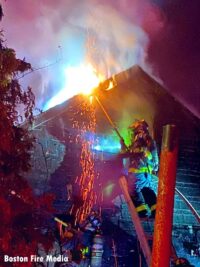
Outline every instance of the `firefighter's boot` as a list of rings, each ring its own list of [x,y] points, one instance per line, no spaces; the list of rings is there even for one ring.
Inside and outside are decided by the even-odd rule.
[[[135,192],[133,196],[131,196],[131,198],[136,208],[136,212],[137,211],[140,218],[144,218],[148,217],[148,209],[146,204],[145,203],[142,192]]]

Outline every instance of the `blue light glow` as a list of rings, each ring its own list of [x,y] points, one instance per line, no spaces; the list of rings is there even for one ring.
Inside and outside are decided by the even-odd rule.
[[[119,140],[115,136],[111,135],[107,136],[101,137],[98,137],[95,145],[93,146],[93,150],[95,150],[101,152],[113,153],[113,154],[117,153],[121,150],[121,146]]]

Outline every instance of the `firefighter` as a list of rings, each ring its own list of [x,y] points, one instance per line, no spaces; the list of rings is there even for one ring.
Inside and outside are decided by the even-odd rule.
[[[101,232],[101,221],[100,216],[98,211],[94,210],[92,210],[90,214],[88,216],[85,221],[84,221],[80,224],[80,228],[83,234],[82,235],[81,241],[82,249],[82,253],[85,258],[90,258],[92,254],[92,248],[94,237]]]
[[[92,242],[93,237],[95,234],[100,232],[101,222],[101,220],[98,211],[96,211],[92,210],[90,214],[88,216],[85,221],[81,223],[80,227],[83,232],[84,232],[83,239],[83,245],[88,246],[90,246]]]
[[[125,162],[128,160],[128,173],[127,178],[130,195],[132,199],[138,213],[140,217],[148,217],[148,210],[150,209],[152,218],[156,217],[155,216],[156,204],[156,195],[154,190],[154,186],[153,179],[156,179],[155,175],[158,170],[158,165],[159,163],[157,150],[155,142],[149,134],[148,125],[145,120],[136,120],[132,125],[128,126],[132,133],[132,142],[124,154],[126,159]]]

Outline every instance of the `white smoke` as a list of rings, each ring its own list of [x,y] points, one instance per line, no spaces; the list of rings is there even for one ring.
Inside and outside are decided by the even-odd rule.
[[[74,25],[76,25],[86,31],[86,40],[89,51],[88,55],[99,70],[107,76],[117,73],[135,64],[139,64],[144,61],[145,51],[144,51],[148,43],[148,37],[140,27],[129,22],[128,19],[121,14],[115,9],[110,6],[98,4],[92,5],[93,1],[88,1],[75,9],[76,16],[70,16],[70,22]],[[77,14],[80,9],[84,12]]]
[[[137,18],[140,14],[132,20],[130,16],[126,16],[126,13],[121,10],[123,4],[113,1],[87,0],[61,0],[57,1],[51,0],[37,1],[32,0],[5,1],[3,5],[5,16],[3,20],[3,25],[8,46],[14,48],[20,58],[25,58],[35,68],[45,67],[23,78],[23,84],[32,86],[36,96],[37,106],[42,108],[47,100],[57,93],[63,86],[64,78],[64,68],[68,65],[77,65],[87,60],[91,61],[95,68],[106,77],[126,69],[136,64],[143,66],[145,62],[146,50],[148,43],[148,36],[142,28],[141,21]],[[138,5],[145,1],[143,0],[139,2],[135,0],[133,1],[123,1],[124,5],[133,3],[133,14],[136,14]]]

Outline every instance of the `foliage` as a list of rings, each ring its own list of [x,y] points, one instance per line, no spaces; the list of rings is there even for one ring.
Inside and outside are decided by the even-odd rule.
[[[22,116],[31,123],[33,119],[33,110],[35,102],[34,96],[30,87],[24,92],[16,78],[17,74],[29,70],[31,65],[21,60],[17,59],[14,50],[3,46],[2,38],[0,41],[0,137],[1,135],[0,144],[0,168],[2,175],[6,175],[13,174],[17,175],[23,171],[27,171],[30,167],[29,163],[30,155],[30,151],[33,145],[33,140],[27,128],[18,126],[22,120]],[[19,109],[22,110],[23,114],[19,114]]]
[[[31,88],[23,89],[18,80],[17,77],[31,70],[31,65],[23,60],[17,59],[14,50],[5,46],[3,40],[3,36],[1,31],[0,42],[0,207],[1,205],[0,214],[1,219],[0,230],[0,258],[6,254],[11,256],[18,255],[27,256],[32,254],[36,254],[38,242],[44,243],[44,246],[51,244],[50,240],[52,237],[48,235],[45,239],[41,232],[41,226],[43,223],[43,214],[51,209],[50,205],[53,200],[52,196],[45,196],[37,199],[32,193],[28,183],[23,177],[27,171],[31,168],[30,162],[31,154],[34,144],[34,138],[29,130],[29,127],[33,120],[33,111],[35,103],[34,93],[33,95]],[[9,263],[9,266],[17,266],[21,263]],[[2,16],[2,9],[0,9],[0,20]],[[8,263],[1,263],[2,267]],[[23,119],[27,122],[22,124]]]

